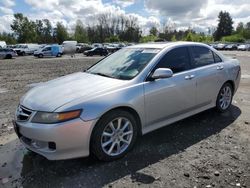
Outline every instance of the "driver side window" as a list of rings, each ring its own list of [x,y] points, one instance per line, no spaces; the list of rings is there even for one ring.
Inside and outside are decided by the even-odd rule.
[[[168,68],[172,70],[174,74],[175,73],[176,73],[184,71],[190,69],[190,58],[189,54],[188,49],[187,47],[179,47],[170,51],[162,58],[158,64],[155,69],[160,68]]]
[[[42,50],[43,51],[50,51],[51,49],[51,47],[48,47]]]

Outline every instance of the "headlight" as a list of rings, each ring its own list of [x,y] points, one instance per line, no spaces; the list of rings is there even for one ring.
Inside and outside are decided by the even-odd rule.
[[[50,124],[62,122],[74,119],[80,117],[82,110],[74,110],[76,111],[62,112],[58,113],[44,112],[37,112],[33,118],[31,122],[34,123],[39,123]]]

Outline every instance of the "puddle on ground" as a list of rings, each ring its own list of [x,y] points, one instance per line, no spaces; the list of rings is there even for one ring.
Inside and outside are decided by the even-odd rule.
[[[250,79],[250,75],[246,74],[240,76],[242,77],[240,78],[245,79]]]
[[[5,88],[0,88],[0,94],[3,93],[5,93],[9,91]]]

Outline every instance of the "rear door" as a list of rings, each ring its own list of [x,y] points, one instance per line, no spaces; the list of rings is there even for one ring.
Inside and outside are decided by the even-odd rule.
[[[102,48],[101,50],[101,48],[97,48],[95,51],[94,55],[100,55],[101,53]]]
[[[208,105],[215,102],[217,97],[217,95],[223,83],[224,77],[224,67],[221,59],[218,55],[208,48],[203,46],[194,46],[189,48],[191,52],[192,60],[192,65],[195,70],[196,70],[195,74],[197,79],[197,81],[196,104],[201,107],[204,106]]]
[[[166,120],[173,118],[182,114],[186,113],[191,110],[195,107],[195,98],[196,84],[195,71],[191,70],[189,53],[187,47],[178,47],[170,51],[160,60],[158,64],[154,69],[151,74],[158,68],[170,68],[174,73],[173,77],[164,79],[160,79],[152,81],[147,81],[144,83],[145,101],[145,107],[147,126]]]

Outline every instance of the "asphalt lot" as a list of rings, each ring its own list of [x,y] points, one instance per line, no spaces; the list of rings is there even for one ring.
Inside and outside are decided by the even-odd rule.
[[[220,115],[213,110],[209,110],[148,134],[138,139],[135,147],[124,159],[107,163],[96,161],[91,158],[83,158],[71,160],[49,161],[41,156],[30,153],[22,146],[14,133],[11,121],[20,97],[31,87],[38,83],[85,69],[100,59],[100,57],[84,57],[80,54],[73,58],[66,56],[59,58],[50,58],[36,59],[29,56],[8,60],[0,60],[0,187],[107,187],[211,187],[250,187],[250,63],[250,52],[223,52],[224,54],[235,57],[240,60],[242,69],[242,77],[240,86],[229,111]]]

